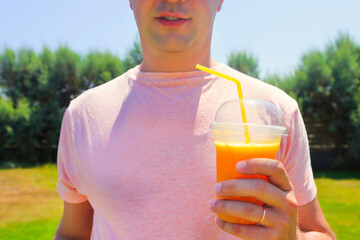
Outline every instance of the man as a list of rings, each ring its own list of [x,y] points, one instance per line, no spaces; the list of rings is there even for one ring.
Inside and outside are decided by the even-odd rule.
[[[213,60],[210,55],[210,50],[213,22],[216,14],[221,8],[224,0],[130,0],[139,31],[143,50],[143,63],[119,77],[103,85],[87,91],[72,102],[64,116],[59,144],[58,165],[59,173],[58,192],[65,202],[63,216],[54,239],[123,239],[329,239],[336,239],[324,217],[316,196],[316,189],[310,165],[309,152],[305,129],[296,102],[279,89],[247,76]],[[225,181],[215,186],[215,193],[220,196],[253,196],[266,204],[265,208],[245,202],[238,201],[214,200],[215,164],[215,153],[213,137],[209,130],[210,123],[214,118],[217,108],[226,101],[237,97],[235,84],[196,70],[196,64],[200,64],[235,77],[241,81],[245,98],[255,98],[270,101],[281,109],[289,136],[283,139],[280,148],[280,161],[265,159],[249,159],[236,167],[239,172],[250,174],[260,173],[269,177],[270,183],[259,180],[241,180]],[[255,226],[234,224],[215,219],[215,213],[222,213],[247,219],[259,223]]]

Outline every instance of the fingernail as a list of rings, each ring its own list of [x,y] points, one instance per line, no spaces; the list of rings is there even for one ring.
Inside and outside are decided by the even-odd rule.
[[[221,183],[218,183],[216,184],[214,189],[216,194],[220,193],[221,189]]]
[[[247,162],[241,161],[236,164],[236,168],[239,170],[244,170],[246,167],[246,163]]]
[[[212,209],[210,210],[214,209],[216,202],[216,200],[211,200],[209,204],[209,209]]]

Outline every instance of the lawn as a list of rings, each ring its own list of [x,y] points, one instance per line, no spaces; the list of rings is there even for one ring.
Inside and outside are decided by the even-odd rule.
[[[63,203],[56,193],[57,171],[55,165],[47,165],[39,168],[23,169],[0,170],[0,240],[29,239],[45,239],[51,239],[55,231],[62,213]]]
[[[318,190],[318,197],[325,215],[330,225],[336,234],[336,235],[339,240],[343,240],[359,239],[360,233],[360,172],[348,172],[335,171],[331,172],[321,172],[315,174],[315,179]]]
[[[26,239],[33,240],[52,239],[53,235],[61,216],[63,206],[62,201],[58,196],[56,192],[57,171],[55,165],[48,165],[40,167],[24,169],[0,170],[0,240]],[[360,210],[359,206],[360,192],[360,173],[352,172],[318,172],[315,174],[318,191],[318,196],[327,219],[329,223],[335,232],[339,240],[352,240],[357,239],[360,235]]]

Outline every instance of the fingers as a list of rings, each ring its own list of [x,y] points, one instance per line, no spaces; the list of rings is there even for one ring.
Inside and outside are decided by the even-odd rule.
[[[209,206],[210,210],[218,214],[222,214],[230,216],[243,218],[250,221],[254,222],[258,222],[262,219],[264,212],[264,207],[259,205],[248,202],[239,201],[231,200],[212,200]],[[262,220],[261,225],[266,226],[272,227],[277,221],[276,216],[276,212],[274,209],[267,207],[266,210],[266,214],[263,221]]]
[[[216,195],[219,197],[229,197],[233,196],[246,197],[253,197],[262,202],[268,205],[273,206],[280,208],[284,208],[283,203],[287,195],[287,193],[278,188],[272,184],[265,181],[261,179],[233,179],[231,180],[227,180],[216,184],[215,189]]]
[[[244,240],[257,240],[270,239],[274,239],[270,236],[272,235],[271,229],[263,226],[255,225],[244,225],[231,223],[220,220],[222,219],[216,218],[217,225],[222,229],[227,232]]]
[[[287,236],[296,224],[298,206],[293,188],[285,169],[281,162],[275,160],[265,159],[251,159],[238,162],[236,167],[238,172],[247,175],[260,174],[268,177],[269,182],[261,179],[233,179],[220,182],[215,187],[215,192],[218,197],[252,197],[265,203],[266,213],[264,219],[260,224],[254,225],[236,224],[223,221],[217,218],[217,224],[225,231],[244,240],[251,239],[282,239],[282,237]],[[250,202],[225,199],[219,199],[210,202],[210,209],[217,214],[243,218],[255,222],[259,222],[264,214],[264,209],[263,207]]]
[[[263,159],[252,159],[238,162],[236,166],[238,172],[249,175],[252,174],[259,174],[267,176],[270,182],[279,188],[284,191],[291,191],[293,188],[286,171],[283,165],[280,161],[267,159]]]

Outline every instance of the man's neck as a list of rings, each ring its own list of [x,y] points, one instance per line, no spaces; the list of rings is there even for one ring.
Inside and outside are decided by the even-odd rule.
[[[207,67],[213,67],[216,63],[210,56],[210,50],[201,52],[192,51],[194,52],[187,51],[185,52],[159,52],[155,53],[148,52],[144,49],[143,57],[143,62],[141,65],[141,71],[146,72],[180,72],[195,71],[196,64],[200,64]]]

